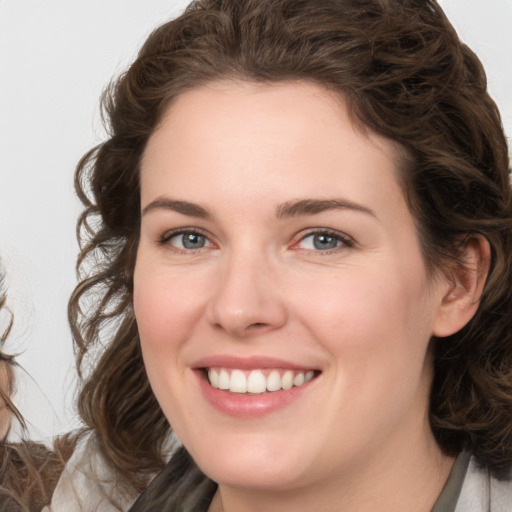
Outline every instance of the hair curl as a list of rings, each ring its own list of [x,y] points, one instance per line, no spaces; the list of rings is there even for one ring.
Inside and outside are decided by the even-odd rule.
[[[476,55],[460,40],[439,5],[433,0],[196,0],[180,17],[157,28],[145,42],[135,62],[104,94],[102,106],[110,138],[84,156],[76,170],[76,188],[85,208],[77,224],[81,250],[77,268],[82,279],[70,299],[69,316],[77,351],[78,366],[85,381],[78,406],[85,423],[96,432],[104,458],[137,489],[143,489],[146,475],[162,466],[161,445],[171,430],[153,395],[144,368],[132,306],[133,275],[140,224],[139,169],[145,146],[171,103],[180,93],[214,80],[231,79],[267,83],[298,80],[311,81],[337,93],[346,100],[354,122],[399,143],[404,150],[402,184],[416,222],[427,268],[461,262],[465,237],[482,234],[492,247],[492,266],[477,314],[463,330],[445,339],[432,340],[435,373],[431,401],[431,426],[438,442],[447,453],[454,454],[466,448],[498,476],[512,465],[512,212],[507,145],[497,108],[487,92],[485,72]],[[103,352],[97,363],[88,358],[99,349]]]

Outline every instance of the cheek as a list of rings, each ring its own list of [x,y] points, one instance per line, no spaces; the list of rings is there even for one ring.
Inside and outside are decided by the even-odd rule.
[[[417,372],[422,367],[431,332],[432,309],[422,274],[415,267],[398,269],[383,265],[342,272],[335,279],[332,275],[324,282],[320,279],[305,283],[303,293],[295,295],[301,296],[300,307],[302,320],[331,356],[342,361],[351,361],[346,367],[350,372],[372,371],[384,378],[394,379],[392,373],[397,370],[406,371],[411,364]]]
[[[134,276],[134,308],[142,347],[145,352],[152,351],[157,352],[175,350],[191,333],[204,308],[205,282],[200,276],[195,277],[191,274],[179,273],[146,265],[142,265],[136,268]]]
[[[430,334],[429,308],[430,303],[418,277],[406,276],[402,279],[387,276],[385,271],[377,273],[367,270],[360,274],[356,272],[331,282],[329,286],[317,286],[311,283],[303,297],[301,307],[303,323],[328,355],[332,363],[325,375],[331,390],[332,407],[326,408],[324,422],[335,430],[339,424],[346,439],[350,439],[356,444],[367,435],[379,439],[411,415],[422,419],[427,403],[431,376],[426,357]],[[374,431],[372,426],[378,425],[378,431]]]
[[[182,415],[178,412],[183,406],[184,365],[182,364],[183,348],[197,324],[202,307],[198,300],[202,293],[185,293],[192,289],[190,279],[185,280],[170,272],[147,265],[136,266],[134,277],[134,309],[145,367],[152,388],[166,416],[179,419]]]

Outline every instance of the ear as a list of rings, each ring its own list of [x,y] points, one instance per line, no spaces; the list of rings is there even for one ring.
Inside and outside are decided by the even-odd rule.
[[[439,310],[434,325],[433,334],[438,337],[444,337],[454,334],[465,326],[475,314],[479,306],[482,293],[489,271],[491,259],[491,253],[489,244],[486,238],[480,235],[472,235],[465,242],[462,265],[457,265],[445,270],[441,279],[445,284]]]

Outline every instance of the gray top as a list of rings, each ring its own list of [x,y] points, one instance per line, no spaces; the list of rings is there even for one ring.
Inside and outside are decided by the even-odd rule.
[[[448,479],[438,499],[431,512],[454,512],[461,492],[470,462],[471,456],[468,452],[462,452],[457,458],[451,471]]]
[[[455,512],[512,512],[512,471],[506,479],[499,480],[490,475],[488,470],[478,467],[478,466],[473,456],[470,460],[466,475],[455,510]]]
[[[508,479],[498,480],[491,475],[488,470],[478,467],[474,458],[467,452],[462,452],[457,458],[443,490],[431,512],[512,512],[512,474]]]

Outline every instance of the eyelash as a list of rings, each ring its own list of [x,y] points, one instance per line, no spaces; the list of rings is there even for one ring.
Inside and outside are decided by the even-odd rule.
[[[335,240],[341,245],[328,250],[316,249],[301,249],[310,253],[327,255],[341,251],[348,248],[354,247],[355,243],[354,239],[343,233],[333,230],[317,228],[319,229],[312,229],[301,235],[299,239],[291,245],[291,250],[301,250],[298,245],[309,237],[324,235]],[[159,245],[163,246],[167,246],[172,238],[189,234],[196,235],[203,237],[212,245],[215,245],[211,241],[208,235],[198,228],[182,228],[170,231],[163,234],[158,241]],[[174,251],[184,254],[207,248],[208,247],[202,247],[195,249],[180,248],[172,246]]]
[[[298,241],[293,244],[292,249],[297,250],[301,250],[297,245],[309,237],[323,235],[334,239],[338,242],[340,242],[340,246],[334,248],[329,250],[314,249],[301,249],[303,250],[312,253],[326,255],[336,253],[355,246],[355,242],[353,238],[343,233],[334,230],[324,229],[311,229],[301,236]]]
[[[197,228],[182,228],[166,232],[160,237],[158,241],[159,245],[164,246],[171,245],[174,251],[184,254],[190,254],[194,249],[182,249],[175,246],[169,243],[172,238],[189,234],[196,235],[203,237],[211,244],[213,245],[208,235],[201,230]],[[206,247],[196,249],[196,251],[206,248]]]

